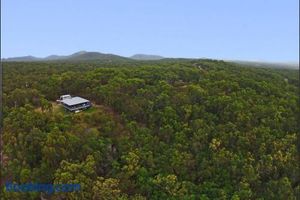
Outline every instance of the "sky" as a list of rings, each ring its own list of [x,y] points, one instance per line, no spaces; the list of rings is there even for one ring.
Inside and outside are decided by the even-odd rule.
[[[137,53],[152,54],[168,57],[205,58],[282,62],[298,62],[299,58],[299,0],[150,0],[18,0],[1,0],[1,58],[32,55],[39,57],[43,57],[54,54],[59,55],[66,55],[83,50],[117,54],[123,56],[130,56]]]

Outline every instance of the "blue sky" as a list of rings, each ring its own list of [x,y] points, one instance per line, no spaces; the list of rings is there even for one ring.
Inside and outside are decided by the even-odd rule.
[[[9,57],[31,55],[42,57],[53,54],[64,55],[70,54],[80,50],[95,51],[118,54],[124,56],[130,56],[137,53],[156,54],[168,57],[186,57],[248,60],[298,62],[299,58],[299,0],[150,0],[18,0],[2,0],[1,25],[1,43],[2,57]]]

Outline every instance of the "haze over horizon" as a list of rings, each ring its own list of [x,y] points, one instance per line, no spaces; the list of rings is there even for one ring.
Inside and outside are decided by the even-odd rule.
[[[219,0],[200,2],[195,0],[179,1],[159,1],[143,2],[135,0],[114,1],[79,0],[75,2],[70,0],[59,1],[57,0],[47,1],[29,0],[31,1],[2,0],[1,17],[1,58],[25,56],[30,55],[38,57],[45,57],[51,55],[68,55],[81,50],[115,54],[128,57],[138,53],[164,56],[165,57],[208,58],[230,60],[239,60],[298,63],[299,57],[299,4],[297,0],[286,1],[256,0],[244,2],[236,0],[223,1]]]

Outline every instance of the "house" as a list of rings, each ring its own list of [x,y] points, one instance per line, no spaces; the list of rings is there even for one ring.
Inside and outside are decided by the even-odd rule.
[[[91,107],[92,105],[90,101],[86,99],[79,97],[73,97],[70,95],[62,95],[58,101],[60,102],[63,107],[69,111],[74,112],[78,112],[78,111],[86,109]]]

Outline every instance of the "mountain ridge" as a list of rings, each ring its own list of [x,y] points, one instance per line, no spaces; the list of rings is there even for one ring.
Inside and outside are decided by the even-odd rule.
[[[30,55],[26,56],[6,58],[2,58],[1,61],[8,62],[24,62],[47,61],[95,61],[99,60],[107,62],[118,61],[154,61],[159,60],[176,59],[180,58],[171,58],[163,57],[159,55],[143,54],[135,54],[129,57],[126,57],[114,54],[89,51],[79,51],[69,55],[55,55],[55,54],[44,57],[43,58]],[[282,68],[299,69],[299,63],[279,62],[256,61],[230,60],[225,60],[223,61],[235,63],[240,65],[256,67]],[[185,59],[195,60],[202,58],[187,58]]]
[[[21,62],[40,61],[51,61],[62,60],[71,61],[76,60],[74,61],[87,60],[128,60],[129,58],[113,54],[108,54],[97,52],[80,51],[69,55],[51,55],[44,57],[24,56],[19,57],[15,57],[5,58],[1,59],[1,61],[14,62]]]
[[[122,59],[143,60],[160,60],[166,58],[159,55],[141,54],[135,54],[129,57],[120,56],[115,54],[105,53],[96,52],[90,51],[79,51],[69,55],[57,55],[55,54],[44,57],[35,57],[30,55],[26,56],[15,57],[3,58],[0,60],[5,61],[41,61],[62,60],[88,60],[107,59],[116,59],[114,58]]]

